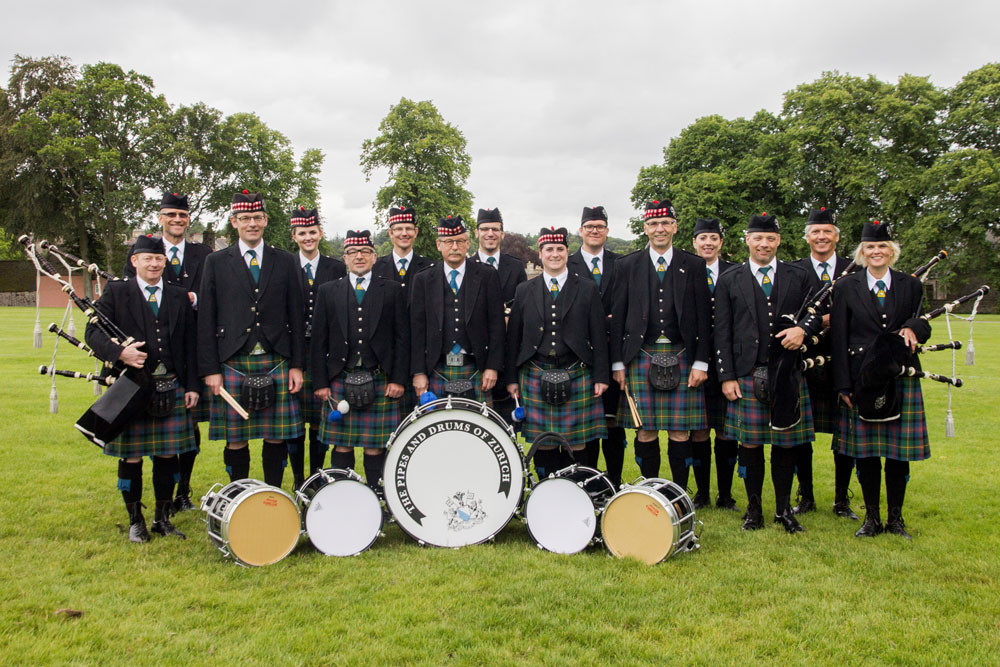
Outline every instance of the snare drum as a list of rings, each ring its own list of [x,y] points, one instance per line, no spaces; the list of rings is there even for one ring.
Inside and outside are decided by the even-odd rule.
[[[312,543],[318,551],[329,556],[351,556],[359,554],[368,549],[381,534],[383,518],[380,502],[375,492],[363,482],[361,476],[352,470],[332,468],[319,471],[306,480],[295,494],[303,513],[303,527]]]
[[[576,463],[545,478],[530,490],[525,506],[525,515],[528,531],[539,547],[557,553],[570,554],[580,552],[594,542],[598,523],[597,517],[607,501],[615,492],[614,485],[603,472]]]
[[[496,536],[513,517],[522,500],[525,484],[523,453],[510,426],[486,404],[462,398],[450,397],[429,402],[416,408],[400,425],[389,440],[383,477],[385,501],[401,529],[421,544],[442,547],[459,547],[483,542]]]
[[[699,548],[699,540],[695,532],[696,525],[700,525],[695,516],[695,510],[691,499],[681,487],[666,479],[650,478],[633,485],[626,485],[608,501],[601,519],[602,538],[610,553],[617,557],[635,557],[649,564],[655,564],[681,551],[687,551]]]
[[[201,509],[207,513],[208,537],[225,556],[231,556],[241,565],[256,566],[267,565],[280,561],[295,548],[301,529],[300,513],[291,496],[280,489],[253,479],[241,479],[224,486],[216,483],[201,500]]]

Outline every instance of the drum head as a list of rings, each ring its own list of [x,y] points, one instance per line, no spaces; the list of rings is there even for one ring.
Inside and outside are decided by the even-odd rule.
[[[635,557],[648,564],[655,564],[666,558],[673,551],[675,513],[672,506],[643,489],[634,488],[621,491],[609,501],[601,520],[602,536],[609,551],[617,557]]]
[[[384,472],[386,502],[401,529],[421,543],[442,547],[458,547],[483,542],[495,536],[512,518],[522,499],[524,484],[522,452],[503,425],[489,416],[469,409],[446,408],[447,398],[423,407],[437,407],[402,425],[391,439]]]
[[[226,527],[226,538],[233,556],[243,563],[254,566],[268,565],[281,560],[295,548],[300,532],[300,517],[298,509],[290,497],[282,491],[269,487],[249,489],[227,508]]]
[[[569,554],[580,552],[590,544],[596,532],[597,522],[594,505],[590,495],[575,482],[565,478],[552,477],[544,480],[533,488],[526,503],[525,516],[529,532],[540,547],[556,553]]]
[[[352,480],[338,480],[325,485],[313,495],[305,514],[305,526],[310,540],[318,551],[330,556],[351,556],[359,554],[371,546],[380,533],[382,525],[382,511],[377,495],[365,484]]]

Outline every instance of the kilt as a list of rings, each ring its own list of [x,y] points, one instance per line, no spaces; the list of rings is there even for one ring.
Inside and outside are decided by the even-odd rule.
[[[906,461],[924,460],[930,457],[929,440],[919,378],[907,377],[897,379],[897,388],[901,401],[901,418],[888,422],[866,422],[860,419],[857,409],[850,409],[842,405],[840,409],[841,419],[839,453],[858,458],[882,457]]]
[[[352,408],[338,421],[332,422],[327,419],[332,409],[324,402],[318,437],[322,443],[333,446],[380,448],[385,448],[391,436],[400,423],[400,409],[401,399],[391,399],[386,397],[387,379],[383,372],[374,373],[374,389],[376,398],[373,404],[364,410],[356,410]],[[331,389],[334,402],[339,402],[344,395],[344,381],[347,373],[342,372],[332,382]]]
[[[643,430],[664,430],[687,431],[707,428],[704,391],[701,387],[692,389],[687,386],[691,365],[682,353],[684,349],[678,343],[645,344],[634,360],[628,366],[626,372],[627,386],[639,412]],[[671,391],[657,391],[650,384],[648,378],[653,356],[660,353],[679,354],[681,379],[678,387]],[[623,398],[620,403],[617,424],[629,428],[638,428],[633,422],[627,401]]]
[[[840,417],[838,405],[837,394],[824,391],[814,392],[811,388],[809,393],[814,425],[814,430],[818,433],[826,433],[835,434],[839,433]]]
[[[525,440],[530,443],[539,435],[548,431],[559,433],[573,446],[585,444],[588,440],[607,438],[607,428],[602,399],[594,396],[594,382],[590,368],[578,363],[567,370],[570,376],[569,400],[560,406],[552,405],[543,400],[541,390],[542,371],[560,367],[556,365],[529,361],[519,369],[519,389],[525,417],[521,425],[521,432]]]
[[[708,428],[715,429],[717,437],[724,432],[728,402],[721,390],[717,393],[713,391],[705,390],[705,405]]]
[[[322,416],[323,402],[312,394],[317,389],[312,386],[311,374],[308,368],[302,370],[304,380],[302,389],[294,396],[298,402],[304,423],[313,427],[317,427]],[[310,359],[309,339],[306,338],[305,359]]]
[[[188,411],[184,406],[184,390],[179,386],[176,391],[175,402],[172,412],[165,418],[154,418],[143,412],[130,422],[122,433],[104,448],[105,454],[121,458],[152,456],[171,456],[196,449],[192,422]]]
[[[459,380],[469,380],[473,383],[474,393],[474,400],[482,403],[484,402],[492,406],[492,392],[483,392],[481,388],[482,377],[477,373],[477,369],[474,362],[459,366],[449,366],[439,363],[428,376],[428,390],[435,394],[438,398],[445,398],[444,386],[448,382]],[[498,384],[503,380],[499,377]]]
[[[198,404],[192,409],[188,411],[194,424],[202,422],[206,422],[210,420],[211,407],[214,397],[210,390],[206,387],[202,386]]]
[[[265,410],[251,411],[249,420],[244,420],[218,396],[212,403],[209,439],[230,442],[240,442],[259,439],[276,440],[286,440],[303,435],[304,431],[298,403],[288,391],[288,368],[286,360],[274,353],[258,355],[237,354],[223,364],[223,384],[227,391],[239,401],[243,380],[243,375],[271,373],[275,384],[275,399],[273,404]]]
[[[770,428],[769,409],[755,398],[753,392],[753,376],[749,375],[738,379],[739,388],[743,398],[729,403],[726,414],[725,437],[742,443],[755,445],[770,444],[777,446],[792,446],[812,442],[815,438],[810,400],[805,380],[800,381],[800,403],[801,419],[798,425],[786,431],[775,431]]]

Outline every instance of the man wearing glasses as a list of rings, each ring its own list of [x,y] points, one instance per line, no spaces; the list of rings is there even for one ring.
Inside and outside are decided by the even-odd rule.
[[[375,276],[372,271],[377,257],[368,230],[347,232],[344,256],[349,273],[346,277],[323,285],[319,290],[313,328],[310,365],[317,398],[326,402],[320,422],[319,440],[335,447],[331,455],[331,466],[353,470],[355,463],[355,448],[364,448],[363,466],[368,485],[382,498],[381,480],[385,459],[385,445],[399,423],[399,406],[409,374],[409,326],[403,288],[392,279]],[[346,399],[351,409],[337,421],[330,421],[331,410]]]
[[[710,292],[705,279],[705,262],[699,257],[672,247],[672,240],[677,231],[677,220],[671,201],[648,202],[644,215],[644,230],[649,242],[646,248],[622,258],[617,265],[611,342],[614,378],[634,399],[641,424],[635,422],[629,409],[622,409],[619,416],[636,429],[635,456],[642,475],[647,478],[658,477],[660,465],[659,430],[669,431],[668,455],[673,481],[683,488],[687,487],[689,462],[691,458],[690,431],[707,428],[702,385],[707,378],[708,363],[711,358],[710,342],[712,309]]]
[[[465,396],[485,403],[490,396],[503,366],[505,327],[503,299],[498,272],[483,263],[466,261],[470,238],[461,216],[449,216],[439,220],[437,246],[443,257],[441,267],[422,272],[414,278],[410,309],[412,383],[418,398],[428,390],[440,397],[450,394],[455,395],[455,381],[472,381],[472,390]]]
[[[413,249],[413,245],[419,232],[414,208],[401,205],[397,208],[391,208],[388,221],[389,227],[388,233],[393,246],[390,253],[377,259],[373,270],[376,276],[395,280],[401,284],[408,299],[412,288],[412,277],[435,264],[432,260],[416,254]]]
[[[614,291],[614,268],[619,255],[604,248],[609,233],[607,212],[603,206],[583,207],[579,232],[582,239],[581,248],[570,256],[567,264],[569,271],[584,276],[590,276],[597,284],[606,314],[612,313],[612,299]],[[621,387],[616,383],[612,383],[602,396],[605,414],[609,420],[608,435],[603,441],[603,449],[608,476],[616,487],[620,486],[626,440],[624,427],[617,425],[612,426],[617,415],[621,396]],[[583,456],[584,465],[597,468],[601,445],[601,440],[587,441]],[[607,323],[610,334],[610,314]],[[600,343],[593,341],[594,346]]]
[[[243,420],[234,409],[216,397],[211,408],[210,440],[225,440],[224,461],[232,482],[250,476],[249,440],[263,439],[261,458],[265,483],[280,487],[287,458],[286,441],[304,434],[299,404],[291,395],[301,390],[303,382],[305,321],[299,275],[302,270],[294,255],[264,244],[263,236],[268,220],[262,195],[244,190],[233,195],[230,222],[239,234],[237,243],[206,258],[198,322],[198,367],[207,387],[217,397],[223,387],[250,411],[250,420]]]
[[[197,310],[199,293],[205,259],[213,250],[207,245],[186,240],[185,236],[190,224],[189,204],[187,195],[169,192],[163,195],[157,220],[162,230],[162,240],[166,255],[166,266],[162,275],[164,282],[184,288],[192,305]],[[209,419],[210,394],[202,387],[200,400],[189,412],[194,428],[195,448],[180,454],[178,468],[179,478],[173,503],[175,511],[184,511],[196,509],[190,498],[190,480],[195,460],[200,449],[200,428],[196,425]],[[135,245],[129,251],[122,274],[124,278],[135,278],[136,270],[131,261]]]

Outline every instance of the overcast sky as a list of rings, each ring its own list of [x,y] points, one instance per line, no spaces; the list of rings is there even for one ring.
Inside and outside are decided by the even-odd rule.
[[[297,155],[314,146],[324,151],[320,209],[328,236],[373,225],[372,200],[385,177],[366,183],[358,165],[361,142],[376,135],[379,122],[401,97],[432,100],[446,120],[463,130],[472,160],[471,190],[475,208],[500,207],[508,229],[534,233],[543,225],[578,227],[582,206],[602,204],[609,210],[613,235],[627,237],[627,219],[635,213],[628,198],[641,166],[659,162],[668,139],[698,118],[712,113],[731,118],[780,109],[784,92],[829,70],[895,81],[903,73],[929,76],[937,86],[951,86],[972,69],[1000,59],[1000,3],[987,1],[747,2],[602,1],[477,3],[473,2],[224,2],[177,0],[167,3],[101,1],[7,2],[2,13],[6,28],[0,54],[8,65],[13,56],[67,55],[78,65],[106,60],[150,76],[172,105],[202,102],[228,113],[251,111],[290,138]]]

